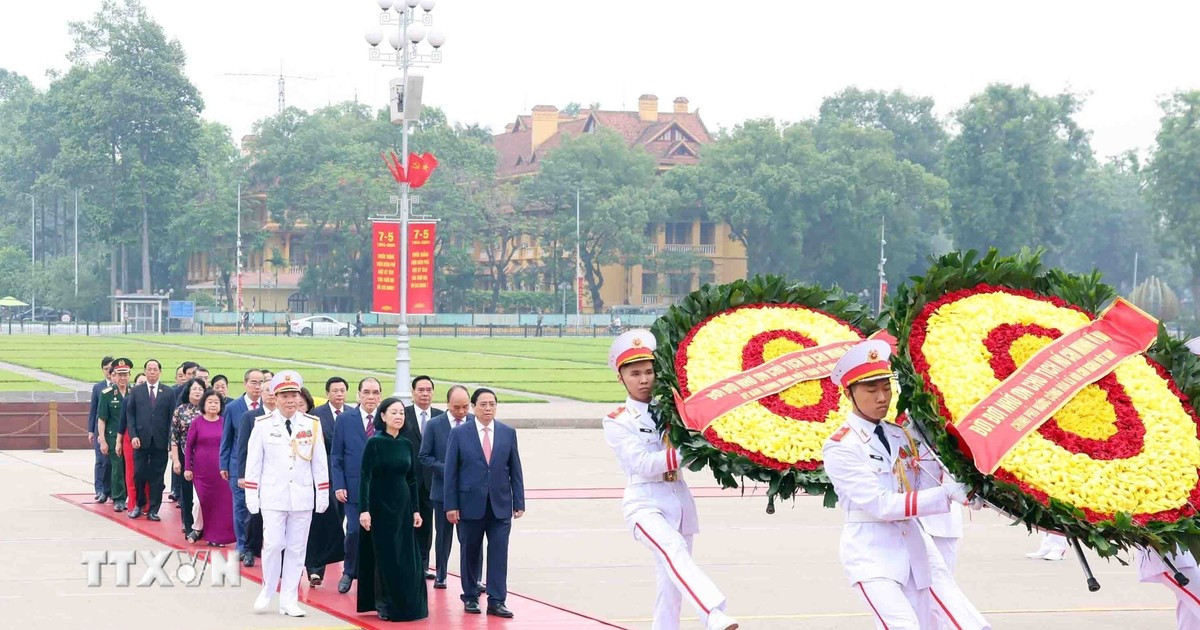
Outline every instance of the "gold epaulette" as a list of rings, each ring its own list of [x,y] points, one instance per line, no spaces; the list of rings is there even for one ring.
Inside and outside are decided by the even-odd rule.
[[[619,415],[625,411],[626,407],[625,406],[621,406],[616,409],[607,415],[607,418],[611,419],[615,419]]]

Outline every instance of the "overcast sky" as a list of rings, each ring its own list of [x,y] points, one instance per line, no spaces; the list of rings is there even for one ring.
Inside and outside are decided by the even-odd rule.
[[[425,70],[425,102],[443,107],[452,120],[487,125],[497,130],[536,104],[599,103],[605,108],[635,108],[638,94],[656,93],[664,110],[676,96],[687,96],[711,129],[731,126],[747,118],[769,116],[792,121],[814,116],[822,98],[850,85],[932,96],[945,117],[990,82],[1029,83],[1042,94],[1069,90],[1087,97],[1079,122],[1093,132],[1093,145],[1099,157],[1152,146],[1160,115],[1158,100],[1174,91],[1200,88],[1195,29],[1200,20],[1200,2],[1095,3],[1058,0],[987,2],[913,2],[644,0],[638,3],[571,0],[438,0],[433,23],[448,34],[443,63]],[[352,98],[382,106],[394,70],[370,61],[363,33],[379,24],[375,0],[144,0],[149,12],[188,52],[187,73],[205,98],[205,117],[230,125],[236,138],[249,132],[254,121],[277,110],[276,78],[226,76],[235,73],[287,74],[311,78],[286,81],[287,104],[309,109]],[[45,71],[67,67],[68,21],[90,18],[101,0],[0,0],[0,66],[25,74],[45,88]]]

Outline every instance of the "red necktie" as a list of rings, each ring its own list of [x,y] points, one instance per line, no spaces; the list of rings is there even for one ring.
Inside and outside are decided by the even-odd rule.
[[[251,403],[251,407],[249,408],[252,410],[256,410],[258,407],[259,402],[255,401]]]
[[[366,434],[367,439],[371,437],[375,434],[375,427],[373,421],[373,415],[368,413],[367,419]]]
[[[486,462],[490,465],[490,458],[492,450],[492,445],[490,437],[490,427],[483,427],[484,434],[482,444],[482,448],[484,453]]]

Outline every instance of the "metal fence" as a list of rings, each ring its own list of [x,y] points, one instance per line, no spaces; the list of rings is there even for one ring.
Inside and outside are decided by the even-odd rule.
[[[632,326],[617,327],[609,323],[596,323],[581,325],[538,325],[534,323],[510,324],[451,324],[414,322],[408,326],[411,337],[600,337],[618,334]],[[129,323],[95,323],[91,322],[61,323],[4,322],[0,327],[0,335],[69,335],[98,336],[159,334],[154,331],[137,330]],[[288,327],[281,322],[253,323],[248,327],[233,323],[208,324],[196,321],[190,328],[173,328],[160,334],[239,335],[262,336],[300,336],[289,332]],[[394,323],[378,323],[364,326],[359,332],[352,324],[347,337],[394,337],[399,327]],[[315,332],[310,336],[331,338],[335,335]]]

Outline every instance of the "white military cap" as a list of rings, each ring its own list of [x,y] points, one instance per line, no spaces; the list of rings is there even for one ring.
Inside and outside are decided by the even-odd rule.
[[[654,359],[653,354],[656,348],[656,340],[652,333],[645,329],[634,329],[626,332],[616,338],[610,347],[609,360],[609,367],[617,372],[624,365],[634,362]]]
[[[292,391],[299,392],[303,386],[303,380],[300,374],[293,370],[283,370],[273,376],[268,385],[269,389],[275,394]]]
[[[854,346],[837,362],[832,371],[831,380],[840,387],[845,388],[856,383],[886,379],[892,376],[889,362],[891,351],[889,344],[883,340],[871,339],[862,342]]]

